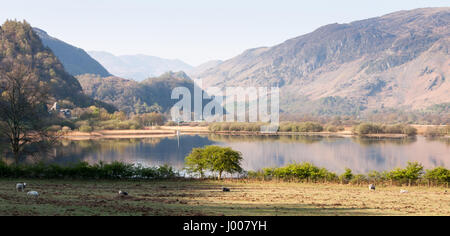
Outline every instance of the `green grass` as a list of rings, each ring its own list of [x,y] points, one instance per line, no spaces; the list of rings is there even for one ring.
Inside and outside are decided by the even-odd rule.
[[[153,215],[184,215],[188,216],[203,215],[253,215],[257,216],[274,215],[450,215],[450,194],[443,193],[445,188],[407,187],[409,194],[399,194],[401,187],[389,187],[377,186],[377,191],[369,192],[366,186],[356,186],[332,184],[315,184],[234,180],[226,180],[222,181],[208,180],[125,181],[109,180],[102,181],[86,180],[23,180],[1,179],[0,184],[0,215]],[[25,193],[15,191],[15,184],[20,181],[27,182],[27,191],[37,190],[40,194],[38,199],[28,198]],[[130,197],[118,197],[118,190],[129,191]],[[223,186],[231,187],[231,192],[221,192]]]

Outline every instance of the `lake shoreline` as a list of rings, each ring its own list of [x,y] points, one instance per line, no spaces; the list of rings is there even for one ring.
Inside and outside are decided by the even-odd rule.
[[[376,134],[358,135],[354,134],[349,131],[331,132],[282,132],[270,133],[247,131],[218,131],[214,132],[207,129],[207,127],[184,127],[164,127],[157,129],[127,130],[103,130],[91,132],[85,132],[75,131],[67,132],[61,135],[62,138],[72,140],[99,139],[105,138],[106,139],[135,138],[147,138],[170,137],[177,136],[177,131],[182,135],[190,135],[213,134],[221,135],[244,136],[285,136],[289,135],[308,136],[333,137],[346,137],[375,138],[379,138],[402,139],[415,136],[409,136],[405,134]]]

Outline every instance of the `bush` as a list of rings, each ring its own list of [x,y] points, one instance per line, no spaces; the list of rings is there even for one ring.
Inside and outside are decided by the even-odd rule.
[[[354,127],[353,128],[353,132],[359,135],[374,134],[382,133],[383,131],[381,126],[376,124],[363,123]]]
[[[8,165],[0,160],[0,177],[17,178],[49,178],[47,179],[60,178],[87,179],[162,179],[178,177],[180,175],[171,167],[166,165],[162,166],[145,168],[140,165],[135,165],[119,162],[115,162],[107,164],[100,162],[97,164],[91,165],[86,162],[80,162],[68,166],[48,165],[41,163],[30,165]]]
[[[450,170],[447,169],[443,167],[438,167],[436,168],[431,170],[427,170],[424,176],[427,180],[442,182],[450,182]]]
[[[92,132],[93,130],[93,128],[91,126],[83,125],[79,128],[79,131],[84,132]]]
[[[387,173],[387,175],[388,179],[400,181],[404,181],[408,180],[411,181],[415,181],[421,177],[424,173],[423,168],[424,170],[423,165],[422,165],[417,162],[408,162],[408,163],[407,167],[403,169],[399,168],[397,168]]]
[[[61,131],[66,132],[68,132],[72,130],[70,127],[66,126],[64,126],[61,130]]]
[[[260,176],[271,178],[274,177],[281,179],[290,180],[296,179],[299,180],[314,180],[312,181],[321,180],[333,181],[337,178],[335,173],[330,172],[324,168],[320,168],[310,163],[296,163],[294,164],[290,164],[284,167],[274,168],[264,168],[260,171],[251,174],[253,175]]]
[[[354,176],[351,169],[347,168],[346,168],[344,173],[339,177],[341,181],[349,182],[350,181],[354,178]]]
[[[169,121],[165,123],[165,126],[177,126],[177,123],[174,121]]]
[[[49,127],[48,126],[47,131],[53,132],[57,132],[61,130],[63,128],[59,125],[53,125]]]

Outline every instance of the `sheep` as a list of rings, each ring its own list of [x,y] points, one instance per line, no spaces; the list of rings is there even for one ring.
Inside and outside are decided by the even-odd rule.
[[[228,188],[223,187],[223,189],[222,187],[223,192],[230,192],[230,189]]]
[[[400,193],[405,194],[403,193],[408,193],[408,190],[401,189],[400,192]]]
[[[27,196],[29,196],[33,197],[38,198],[39,194],[38,192],[34,191],[29,191],[27,194]]]
[[[128,196],[128,193],[123,191],[119,190],[118,194],[120,195],[118,196]]]
[[[17,193],[19,190],[23,192],[26,187],[26,183],[17,183],[16,186]]]
[[[374,184],[370,184],[369,186],[369,190],[371,190],[375,191],[375,185]]]

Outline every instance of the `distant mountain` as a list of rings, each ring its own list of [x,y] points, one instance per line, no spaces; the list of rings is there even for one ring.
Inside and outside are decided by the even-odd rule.
[[[190,70],[186,71],[186,72],[191,78],[195,78],[209,70],[216,67],[222,63],[224,61],[218,60],[212,60],[195,67]]]
[[[120,110],[130,113],[134,113],[137,107],[146,106],[150,106],[156,103],[163,108],[162,112],[166,112],[179,100],[171,100],[171,94],[174,87],[187,87],[193,95],[194,83],[184,72],[168,72],[158,77],[149,78],[141,82],[112,76],[110,77],[102,78],[96,75],[82,75],[77,77],[86,94],[95,99],[114,105]]]
[[[116,76],[128,79],[132,79],[138,81],[142,81],[150,77],[159,76],[169,71],[187,71],[194,68],[180,60],[170,60],[152,56],[142,55],[130,55],[116,56],[108,52],[94,51],[90,51],[89,54],[107,68],[110,72]]]
[[[38,84],[42,85],[49,93],[49,98],[48,105],[58,101],[61,107],[73,108],[74,107],[85,107],[95,105],[106,108],[111,111],[115,110],[112,106],[96,101],[85,95],[79,82],[71,75],[66,72],[62,64],[49,48],[44,46],[39,36],[35,33],[30,25],[26,22],[10,21],[6,21],[0,28],[0,59],[10,59],[16,62],[22,61],[25,58],[31,61],[32,65],[32,69],[36,71]]]
[[[438,104],[450,104],[450,7],[443,8],[430,8],[396,12],[384,16],[354,22],[347,24],[334,24],[323,26],[311,33],[294,38],[276,46],[252,49],[248,50],[236,57],[221,63],[214,68],[205,71],[199,76],[207,86],[280,86],[280,102],[282,110],[289,113],[305,113],[322,115],[333,114],[358,114],[363,111],[390,109],[403,109],[407,110],[422,109]]]
[[[39,36],[42,42],[45,46],[49,47],[62,63],[66,71],[70,74],[74,76],[84,74],[96,74],[105,77],[110,76],[110,73],[99,63],[87,54],[84,50],[71,45],[64,42],[48,35],[45,31],[38,28],[33,28],[34,32]]]

